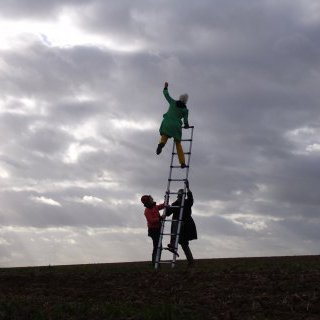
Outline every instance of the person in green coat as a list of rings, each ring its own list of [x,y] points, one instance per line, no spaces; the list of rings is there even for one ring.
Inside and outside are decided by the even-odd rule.
[[[188,98],[188,94],[184,94],[180,96],[179,100],[175,100],[169,95],[168,88],[168,82],[165,82],[163,93],[165,97],[169,104],[169,108],[167,112],[163,115],[163,120],[159,129],[161,137],[155,154],[159,155],[166,143],[169,138],[174,138],[176,146],[179,162],[182,168],[186,168],[184,153],[181,143],[182,131],[182,120],[183,118],[184,128],[189,128],[188,117],[188,110],[186,105]]]

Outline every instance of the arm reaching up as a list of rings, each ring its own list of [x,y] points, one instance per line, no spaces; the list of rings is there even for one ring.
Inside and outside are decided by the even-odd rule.
[[[163,92],[164,95],[169,104],[170,104],[174,101],[173,97],[172,99],[168,91],[168,82],[165,82]]]

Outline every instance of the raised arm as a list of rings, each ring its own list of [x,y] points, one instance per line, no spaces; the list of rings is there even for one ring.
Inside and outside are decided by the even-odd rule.
[[[187,178],[185,181],[185,182],[187,194],[187,200],[191,208],[191,206],[192,206],[194,202],[193,195],[190,189],[189,188],[189,182]]]
[[[168,82],[165,82],[164,89],[163,88],[163,93],[165,97],[169,104],[170,104],[174,101],[169,94],[168,89]]]

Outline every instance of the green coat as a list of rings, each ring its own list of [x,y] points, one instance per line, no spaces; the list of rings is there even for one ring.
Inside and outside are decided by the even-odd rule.
[[[175,100],[171,98],[168,92],[168,88],[163,88],[163,93],[165,97],[169,104],[169,108],[167,112],[163,116],[163,120],[160,127],[159,132],[160,130],[160,135],[166,135],[172,137],[176,140],[181,141],[182,131],[182,117],[185,125],[188,123],[188,110],[184,103]]]

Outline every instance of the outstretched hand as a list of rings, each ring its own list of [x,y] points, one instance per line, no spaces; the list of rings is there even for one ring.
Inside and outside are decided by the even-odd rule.
[[[167,88],[168,88],[168,82],[165,82],[164,87]]]

